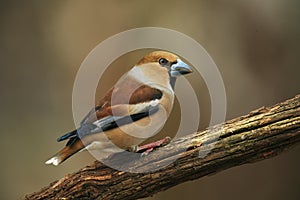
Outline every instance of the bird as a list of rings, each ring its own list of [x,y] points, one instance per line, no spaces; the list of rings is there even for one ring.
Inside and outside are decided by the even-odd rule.
[[[176,55],[170,52],[164,51],[153,51],[145,56],[116,82],[117,83],[96,103],[94,108],[85,116],[77,129],[63,135],[56,140],[59,142],[68,140],[65,147],[44,163],[56,166],[60,164],[77,152],[85,150],[92,150],[104,155],[106,157],[119,149],[137,152],[143,150],[147,153],[152,151],[155,147],[170,142],[169,136],[163,139],[149,144],[138,146],[148,138],[156,134],[163,126],[172,111],[173,103],[175,98],[174,89],[176,78],[193,72],[191,67]]]

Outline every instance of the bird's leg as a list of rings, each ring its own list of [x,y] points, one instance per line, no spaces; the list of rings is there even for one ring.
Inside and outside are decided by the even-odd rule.
[[[151,152],[156,148],[167,145],[169,142],[170,144],[171,139],[170,137],[166,137],[162,139],[154,142],[150,143],[140,146],[137,147],[136,152],[142,152],[141,156],[143,156],[147,155]]]

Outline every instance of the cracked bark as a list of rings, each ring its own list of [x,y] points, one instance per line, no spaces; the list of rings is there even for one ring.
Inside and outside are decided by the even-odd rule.
[[[112,169],[97,161],[90,165],[74,173],[67,175],[61,179],[53,182],[48,186],[34,193],[26,195],[24,199],[132,199],[136,199],[150,196],[160,191],[164,191],[171,187],[190,180],[195,180],[207,175],[216,173],[229,168],[247,163],[252,163],[278,155],[284,150],[294,145],[300,141],[300,95],[293,98],[267,108],[263,107],[253,111],[246,115],[209,128],[209,129],[182,137],[174,140],[166,146],[160,148],[147,156],[141,158],[138,154],[128,155],[125,153],[127,152],[116,154],[104,163],[115,166],[121,170]],[[167,164],[168,165],[158,170],[151,172],[144,172]]]

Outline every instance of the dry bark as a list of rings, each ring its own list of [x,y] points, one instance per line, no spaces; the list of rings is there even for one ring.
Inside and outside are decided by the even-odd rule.
[[[228,168],[269,158],[278,154],[284,150],[300,141],[300,94],[296,97],[280,103],[268,108],[261,108],[251,112],[247,115],[228,121],[223,124],[217,125],[201,132],[196,133],[174,140],[166,146],[144,157],[136,156],[124,156],[124,152],[116,155],[105,162],[118,166],[122,169],[126,169],[132,172],[141,171],[146,171],[154,167],[161,166],[170,161],[172,163],[156,171],[145,173],[135,173],[125,172],[113,169],[97,161],[75,173],[67,175],[63,178],[52,183],[48,186],[32,194],[27,195],[24,199],[132,199],[136,199],[150,196],[158,192],[187,181],[192,180],[227,169]]]

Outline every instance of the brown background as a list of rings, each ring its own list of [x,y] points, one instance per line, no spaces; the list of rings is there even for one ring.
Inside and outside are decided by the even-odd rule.
[[[87,153],[82,153],[74,157],[59,167],[46,166],[43,162],[64,145],[55,141],[60,134],[74,128],[71,105],[72,97],[72,88],[76,73],[85,56],[99,43],[114,34],[136,27],[155,26],[173,29],[186,34],[198,41],[210,54],[218,66],[225,83],[228,101],[227,108],[227,120],[239,116],[264,105],[270,105],[291,97],[300,92],[299,83],[300,63],[299,54],[300,50],[299,1],[289,0],[266,0],[262,1],[228,0],[158,1],[122,0],[106,1],[74,0],[62,1],[55,0],[51,1],[1,1],[0,13],[0,52],[1,67],[0,72],[1,137],[0,144],[1,168],[0,199],[17,199],[28,193],[32,192],[47,184],[92,162],[93,158]],[[148,199],[208,199],[212,200],[227,199],[235,200],[242,199],[275,200],[286,199],[293,200],[300,199],[299,180],[300,156],[300,145],[275,158],[257,163],[233,168],[212,176],[206,177],[200,180],[183,184]],[[142,53],[138,52],[120,58],[111,66],[116,72],[113,76],[107,72],[108,79],[101,84],[100,95],[113,84],[115,80],[139,59]],[[209,117],[208,107],[209,101],[205,87],[197,85],[198,95],[203,99],[200,105],[204,116],[200,129],[204,128]],[[198,79],[190,75],[189,80],[195,84]],[[116,66],[125,66],[121,69]]]

